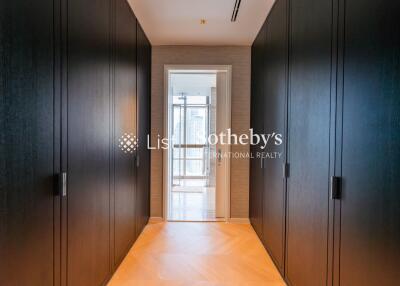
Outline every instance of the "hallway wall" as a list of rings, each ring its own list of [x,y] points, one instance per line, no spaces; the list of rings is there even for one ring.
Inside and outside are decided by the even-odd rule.
[[[164,65],[169,64],[214,65],[232,65],[232,132],[238,134],[247,133],[250,125],[250,76],[251,48],[242,46],[232,47],[174,46],[153,46],[152,50],[151,107],[151,133],[152,143],[156,139],[158,134],[163,135],[164,101]],[[248,218],[249,182],[249,159],[231,159],[231,217],[236,218]],[[163,165],[162,150],[151,150],[151,217],[163,217]],[[245,152],[249,151],[249,146],[232,146],[231,152]]]

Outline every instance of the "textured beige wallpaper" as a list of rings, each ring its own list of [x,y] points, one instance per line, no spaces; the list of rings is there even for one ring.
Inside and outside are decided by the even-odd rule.
[[[196,46],[152,46],[151,111],[151,135],[152,141],[156,138],[157,134],[163,134],[164,90],[164,65],[182,64],[203,65],[232,65],[232,120],[231,124],[232,128],[232,132],[238,134],[247,133],[250,125],[250,91],[251,61],[251,47],[226,47],[220,46],[216,47]],[[249,159],[231,159],[231,209],[230,213],[232,218],[248,218],[249,196]],[[163,161],[162,150],[151,150],[151,217],[163,217]],[[240,146],[236,145],[231,148],[231,152],[242,151],[247,152],[250,146]]]

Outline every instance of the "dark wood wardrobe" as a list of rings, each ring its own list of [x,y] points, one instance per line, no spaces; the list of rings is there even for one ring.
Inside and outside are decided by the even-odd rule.
[[[136,221],[136,234],[139,234],[148,221],[150,213],[150,154],[147,143],[148,143],[148,136],[150,133],[150,95],[149,97],[151,86],[151,48],[150,43],[145,34],[141,26],[138,23],[137,30],[137,109],[141,111],[137,113],[137,129],[138,137],[137,160],[137,188]]]
[[[53,250],[56,240],[53,230],[55,223],[59,219],[57,199],[54,195],[54,174],[59,173],[59,150],[54,148],[60,129],[55,123],[59,114],[57,104],[59,100],[54,91],[55,80],[54,69],[55,43],[54,39],[53,0],[20,1],[0,1],[0,8],[0,209],[0,285],[52,285],[54,280],[53,265],[58,256]]]
[[[1,95],[0,114],[1,135],[0,215],[0,285],[105,285],[147,223],[149,216],[149,185],[150,155],[146,145],[150,126],[150,89],[151,45],[126,0],[54,0],[24,1],[3,1],[0,5],[0,91]],[[121,149],[120,142],[129,136],[139,141],[139,148]]]
[[[115,3],[115,37],[114,56],[115,60],[114,65],[114,96],[113,109],[115,121],[113,130],[115,143],[118,143],[128,136],[137,137],[137,115],[138,87],[137,74],[138,68],[137,55],[138,51],[137,38],[137,29],[133,29],[137,24],[136,18],[132,12],[128,3],[123,0],[117,0]],[[138,189],[136,184],[137,176],[137,172],[135,158],[137,155],[134,150],[122,152],[119,144],[114,144],[113,152],[114,160],[114,186],[115,190],[114,201],[114,227],[115,231],[114,242],[115,247],[114,252],[114,262],[117,266],[122,260],[136,238],[136,205],[141,205],[142,201],[138,200]],[[143,113],[148,113],[144,109]]]
[[[263,67],[263,79],[262,84],[264,88],[263,96],[263,103],[261,107],[262,114],[261,121],[264,122],[264,128],[262,132],[268,134],[276,133],[285,134],[286,129],[287,89],[286,81],[288,69],[287,68],[287,1],[279,1],[275,5],[271,13],[266,22],[266,43],[263,52],[264,56]],[[264,152],[277,152],[281,155],[275,159],[263,158],[263,164],[262,175],[263,183],[262,194],[263,192],[262,207],[263,242],[269,250],[273,259],[280,270],[283,271],[284,264],[285,208],[285,180],[284,169],[286,161],[286,144],[276,145],[268,145]]]
[[[288,84],[289,88],[288,153],[288,160],[290,171],[287,181],[286,270],[286,279],[295,285],[317,286],[325,285],[327,278],[327,264],[329,183],[330,137],[331,63],[332,13],[332,0],[296,0],[290,2],[289,64],[290,68]]]
[[[283,133],[284,142],[278,151],[284,153],[279,160],[264,159],[263,164],[255,155],[250,164],[250,218],[253,226],[288,285],[298,286],[343,285],[359,286],[372,285],[395,285],[399,277],[396,270],[400,255],[400,163],[400,127],[398,118],[400,110],[400,23],[396,18],[400,8],[398,1],[320,0],[276,0],[252,47],[251,127],[266,133],[276,132]],[[277,152],[274,146],[264,152]],[[251,146],[253,153],[261,148]]]
[[[67,2],[67,17],[66,56],[65,61],[66,67],[65,94],[67,107],[63,116],[67,126],[62,142],[66,147],[63,170],[67,176],[67,194],[61,198],[65,201],[66,215],[66,275],[67,285],[100,285],[106,281],[110,272],[110,234],[111,230],[109,220],[111,211],[110,200],[111,195],[110,188],[112,180],[111,172],[112,124],[112,98],[110,93],[112,89],[111,50],[110,40],[111,30],[111,14],[109,9],[110,1],[104,0],[92,1],[88,0],[73,0]]]
[[[287,75],[288,71],[287,64],[288,51],[287,18],[287,1],[279,1],[274,6],[270,13],[268,18],[264,23],[252,47],[252,86],[251,109],[251,127],[255,134],[269,134],[276,133],[285,134],[286,130],[287,98]],[[250,161],[250,220],[256,231],[269,251],[272,258],[280,270],[284,272],[285,228],[285,188],[286,182],[284,174],[286,159],[286,144],[274,145],[270,148],[264,149],[258,144],[251,146],[251,152],[255,158]],[[265,152],[276,152],[280,154],[276,159],[263,158],[258,154],[265,154]]]
[[[264,64],[264,56],[266,33],[266,23],[264,23],[251,48],[252,55],[251,60],[251,68],[252,72],[251,89],[252,93],[251,102],[251,111],[250,115],[251,127],[256,135],[257,134],[263,133],[264,125],[264,121],[259,119],[263,113],[264,89],[262,75],[265,73],[261,70],[265,68]],[[261,158],[255,158],[250,161],[250,189],[252,190],[249,195],[250,206],[249,213],[250,220],[255,230],[261,238],[263,229],[262,219],[263,191],[262,193],[263,185],[262,167],[263,161]],[[261,145],[251,145],[250,149],[253,155],[261,152]]]

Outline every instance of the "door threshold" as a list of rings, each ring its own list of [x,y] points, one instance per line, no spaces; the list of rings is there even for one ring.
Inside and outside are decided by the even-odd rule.
[[[196,222],[200,223],[205,222],[226,222],[226,219],[224,218],[214,218],[216,219],[212,219],[196,220],[191,220],[175,219],[167,219],[167,222],[192,222],[190,223]]]

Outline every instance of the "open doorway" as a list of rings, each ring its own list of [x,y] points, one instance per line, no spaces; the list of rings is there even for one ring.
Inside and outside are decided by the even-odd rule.
[[[165,132],[169,142],[169,146],[164,153],[164,217],[171,221],[211,221],[226,220],[229,216],[229,171],[230,161],[228,156],[222,156],[229,151],[229,145],[216,143],[212,136],[225,132],[230,128],[230,90],[231,66],[165,66]]]

